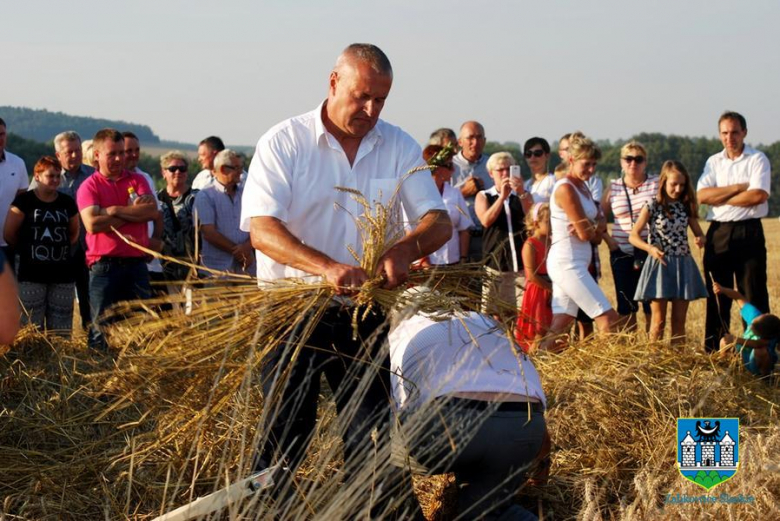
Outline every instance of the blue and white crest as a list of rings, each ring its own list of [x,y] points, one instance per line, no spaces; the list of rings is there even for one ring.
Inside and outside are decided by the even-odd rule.
[[[677,418],[677,461],[678,469],[684,477],[708,490],[728,480],[737,472],[739,465],[739,418]]]

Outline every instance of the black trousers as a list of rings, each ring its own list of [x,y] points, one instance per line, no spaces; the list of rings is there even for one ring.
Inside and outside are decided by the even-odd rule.
[[[75,277],[75,284],[78,301],[82,329],[87,330],[91,322],[91,311],[89,297],[89,269],[87,266],[84,250],[79,246],[77,246],[78,249],[71,260],[73,263],[73,270]]]
[[[323,373],[333,392],[339,417],[347,423],[343,425],[345,461],[364,444],[370,441],[370,433],[373,427],[387,425],[390,415],[390,401],[389,354],[379,355],[387,334],[384,314],[373,314],[359,324],[357,338],[353,340],[351,308],[334,308],[327,310],[294,361],[292,357],[299,340],[300,328],[292,333],[286,348],[276,353],[264,366],[262,375],[264,398],[268,406],[275,408],[268,426],[268,434],[259,455],[267,465],[284,455],[291,470],[297,468],[303,459],[315,427],[321,377]],[[362,383],[368,372],[370,381]]]
[[[726,287],[733,287],[735,278],[737,290],[745,296],[749,302],[765,313],[769,313],[769,303],[767,283],[767,254],[762,224],[759,218],[736,222],[712,222],[707,232],[704,262],[705,280],[710,294],[707,301],[705,337],[705,348],[710,352],[718,349],[721,337],[729,331],[731,300],[723,296],[716,298],[712,293],[712,280]]]
[[[332,308],[326,311],[294,359],[295,351],[308,320],[303,320],[299,327],[293,331],[284,348],[277,350],[263,367],[262,373],[266,421],[265,429],[266,435],[259,448],[255,469],[260,470],[284,458],[293,475],[303,460],[315,429],[321,376],[324,375],[334,395],[338,416],[338,424],[344,443],[344,465],[345,481],[349,482],[351,473],[356,473],[372,460],[375,443],[370,434],[375,427],[378,431],[378,445],[389,454],[390,442],[391,394],[389,354],[386,348],[387,324],[384,314],[376,312],[359,321],[357,337],[353,339],[352,308]],[[384,488],[397,496],[408,497],[404,519],[424,519],[412,492],[410,476],[391,466],[383,470]],[[389,500],[380,498],[374,510],[383,513]],[[281,480],[277,485],[282,496],[289,487]]]

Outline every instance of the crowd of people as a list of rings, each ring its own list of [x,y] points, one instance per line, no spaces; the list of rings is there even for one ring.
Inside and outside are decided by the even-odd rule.
[[[343,423],[346,461],[360,453],[372,429],[388,427],[388,389],[392,389],[395,406],[407,416],[436,401],[456,411],[450,417],[463,418],[464,411],[493,411],[464,454],[440,456],[451,448],[429,444],[447,425],[432,425],[429,434],[409,443],[409,449],[431,468],[455,471],[462,486],[459,511],[529,520],[530,513],[505,505],[530,462],[543,456],[545,397],[529,356],[537,350],[564,350],[574,321],[580,335],[637,329],[637,314],[642,307],[651,340],[663,340],[667,309],[671,307],[671,342],[684,343],[687,306],[694,299],[707,298],[706,350],[736,343],[750,371],[767,376],[774,367],[780,320],[769,314],[765,242],[760,218],[767,216],[771,169],[765,155],[744,143],[748,125],[740,114],[726,111],[717,123],[724,150],[709,159],[696,187],[684,164],[666,160],[657,176],[647,171],[648,152],[640,142],[629,142],[621,148],[622,176],[604,185],[595,173],[602,151],[583,132],[569,132],[557,140],[561,166],[549,172],[551,149],[548,140],[536,136],[524,142],[523,155],[531,175],[525,181],[515,158],[508,151],[485,155],[486,133],[479,121],[465,121],[458,130],[437,129],[423,150],[404,130],[378,119],[394,81],[387,55],[371,44],[352,44],[341,53],[329,78],[327,98],[311,111],[275,125],[260,138],[246,173],[243,158],[213,135],[200,142],[197,156],[203,168],[189,186],[190,158],[176,150],[159,158],[164,187],[157,192],[150,176],[138,168],[140,142],[133,133],[103,128],[87,143],[71,130],[54,136],[55,157],[44,156],[33,166],[30,184],[24,162],[5,148],[6,122],[0,119],[0,239],[5,260],[0,271],[1,284],[18,283],[21,321],[69,336],[73,317],[74,291],[90,348],[108,350],[103,332],[108,308],[120,301],[146,298],[188,278],[208,279],[228,272],[270,281],[286,277],[321,278],[333,285],[338,296],[310,334],[306,348],[292,356],[293,341],[271,356],[261,375],[265,398],[278,397],[279,406],[254,464],[262,470],[282,458],[294,469],[302,460],[314,430],[321,375],[328,379]],[[388,335],[388,318],[378,311],[365,318],[354,335],[349,297],[372,276],[354,262],[362,247],[354,217],[362,212],[349,194],[334,187],[357,190],[369,200],[388,203],[397,190],[407,232],[381,256],[377,267],[387,289],[402,286],[415,265],[433,269],[465,262],[481,262],[487,275],[482,288],[482,309],[453,320],[412,313],[390,327],[388,356],[380,349]],[[601,268],[597,244],[607,243],[618,303],[614,307],[599,284]],[[363,374],[366,357],[379,359],[386,372],[377,372],[360,395],[351,374]],[[742,338],[728,333],[731,301],[739,302],[749,328]],[[518,432],[498,458],[466,457],[470,450],[486,455],[506,428]],[[694,262],[687,235],[690,227],[697,247],[704,250],[704,278]],[[159,261],[125,241],[198,266],[199,270],[167,260]],[[515,353],[499,326],[508,323],[524,353]],[[709,205],[706,238],[698,220],[698,203]],[[342,401],[361,397],[347,415]],[[405,173],[427,163],[431,172]]]

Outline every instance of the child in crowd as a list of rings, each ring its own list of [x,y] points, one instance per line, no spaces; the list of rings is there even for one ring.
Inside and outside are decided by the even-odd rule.
[[[526,279],[526,290],[523,296],[521,309],[517,319],[516,336],[518,342],[524,351],[528,352],[533,346],[534,342],[546,334],[552,320],[551,300],[552,296],[552,285],[547,273],[546,260],[550,235],[550,209],[548,203],[535,203],[526,217],[526,229],[531,235],[525,242],[522,249],[522,256]]]
[[[707,292],[702,277],[690,251],[687,233],[689,225],[693,232],[695,244],[701,249],[704,245],[704,236],[697,219],[697,201],[690,177],[684,166],[679,161],[667,161],[662,165],[657,195],[653,201],[643,208],[629,236],[630,243],[635,247],[648,252],[649,256],[642,269],[634,300],[651,302],[651,315],[650,340],[655,341],[663,336],[668,302],[672,302],[672,343],[685,343],[685,324],[689,301],[707,297]],[[648,243],[642,239],[641,232],[644,227],[649,225]]]
[[[7,242],[15,247],[19,257],[17,268],[20,300],[24,308],[22,320],[69,338],[72,327],[75,273],[71,258],[71,247],[79,238],[79,222],[77,206],[73,198],[57,191],[61,181],[61,166],[57,159],[47,156],[40,159],[34,167],[34,175],[37,185],[33,190],[18,195],[11,205],[5,224],[4,235]]]
[[[720,341],[721,350],[725,350],[730,345],[734,345],[737,353],[741,354],[742,360],[745,366],[751,373],[761,376],[766,376],[771,373],[778,359],[776,348],[780,335],[780,318],[768,313],[764,313],[747,301],[746,297],[734,289],[722,287],[717,283],[713,283],[713,293],[718,296],[722,295],[736,301],[740,309],[741,318],[748,324],[742,338],[727,333]]]

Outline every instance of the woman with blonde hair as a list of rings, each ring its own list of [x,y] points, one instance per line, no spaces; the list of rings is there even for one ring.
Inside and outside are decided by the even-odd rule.
[[[566,176],[555,183],[550,201],[552,241],[547,260],[547,269],[553,284],[552,301],[553,318],[548,338],[541,344],[541,348],[548,349],[559,347],[555,336],[564,331],[576,317],[579,307],[594,320],[599,330],[603,332],[611,330],[618,316],[588,270],[592,257],[591,243],[599,243],[606,228],[605,221],[586,183],[595,173],[596,166],[602,152],[589,138],[575,134],[570,139],[568,146],[570,168]]]
[[[639,303],[634,298],[642,267],[647,257],[646,252],[633,246],[629,241],[629,236],[643,208],[653,200],[658,189],[658,176],[648,176],[646,171],[647,153],[643,144],[631,140],[622,147],[620,157],[622,177],[611,181],[609,188],[604,194],[602,201],[602,208],[606,217],[610,212],[615,216],[611,234],[603,234],[610,251],[610,261],[616,292],[618,314],[628,330],[636,328]],[[645,301],[642,305],[646,320],[646,330],[650,324],[650,305]],[[643,240],[647,238],[647,227],[641,229],[641,236]]]

